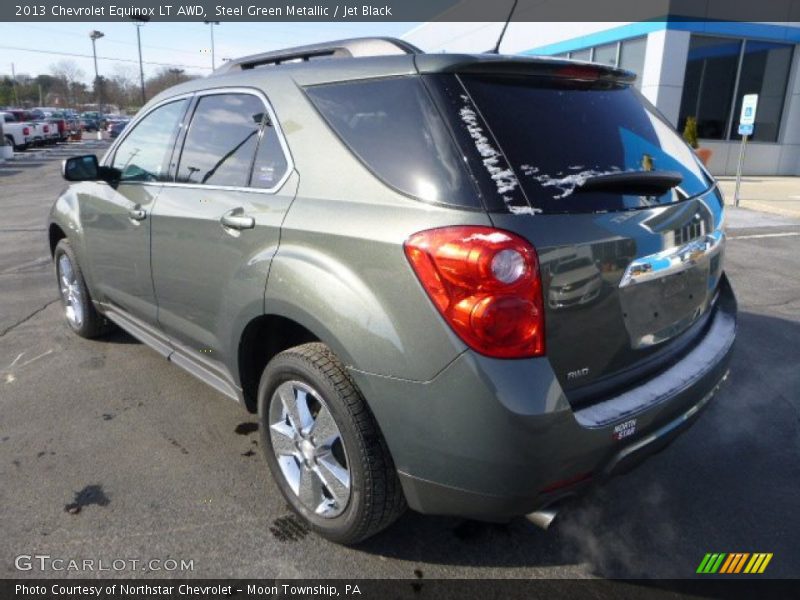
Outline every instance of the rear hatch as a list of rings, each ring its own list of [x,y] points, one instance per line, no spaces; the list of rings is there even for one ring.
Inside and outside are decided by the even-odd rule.
[[[555,61],[540,63],[478,60],[475,64],[453,68],[450,74],[425,75],[428,86],[449,122],[481,191],[495,226],[520,234],[533,243],[539,254],[546,310],[547,356],[573,405],[586,403],[623,389],[678,359],[702,332],[713,305],[720,276],[724,236],[721,230],[722,200],[712,180],[693,153],[660,114],[630,84],[630,74],[613,69]]]

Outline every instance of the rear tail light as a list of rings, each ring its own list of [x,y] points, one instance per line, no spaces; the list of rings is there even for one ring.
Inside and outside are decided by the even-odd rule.
[[[406,255],[422,285],[434,304],[450,326],[467,345],[481,354],[497,358],[524,358],[544,355],[545,348],[542,288],[537,255],[532,245],[522,238],[512,233],[488,227],[472,226],[457,226],[423,231],[411,236],[404,245]]]
[[[22,131],[23,131],[23,135],[28,136],[30,135],[30,128],[28,127],[24,127]]]

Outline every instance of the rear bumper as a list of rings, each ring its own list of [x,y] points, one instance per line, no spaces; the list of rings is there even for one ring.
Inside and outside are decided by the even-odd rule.
[[[624,471],[665,446],[690,425],[717,392],[728,370],[736,329],[736,302],[726,278],[722,278],[719,300],[706,334],[681,361],[624,393],[574,412],[546,359],[503,361],[465,352],[434,379],[424,384],[352,372],[369,403],[391,450],[409,506],[423,513],[465,516],[492,520],[530,513],[573,495],[587,486]]]

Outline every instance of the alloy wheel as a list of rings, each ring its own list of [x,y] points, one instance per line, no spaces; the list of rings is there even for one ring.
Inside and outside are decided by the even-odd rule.
[[[322,517],[331,518],[338,516],[344,511],[350,498],[351,488],[351,476],[346,453],[340,430],[322,396],[307,384],[292,379],[279,385],[272,396],[269,413],[270,437],[272,448],[281,471],[288,485],[304,507]]]
[[[84,313],[83,296],[77,273],[70,259],[66,254],[62,254],[58,260],[58,274],[60,291],[65,310],[66,319],[76,328],[80,328],[83,323],[84,317]]]

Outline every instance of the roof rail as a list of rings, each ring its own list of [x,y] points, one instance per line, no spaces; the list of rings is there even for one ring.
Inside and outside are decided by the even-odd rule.
[[[213,72],[212,76],[229,73],[238,70],[247,70],[266,65],[277,65],[288,62],[306,62],[313,59],[328,58],[343,58],[423,53],[420,49],[407,42],[396,38],[386,37],[362,37],[335,41],[278,50],[246,56],[228,61]]]

